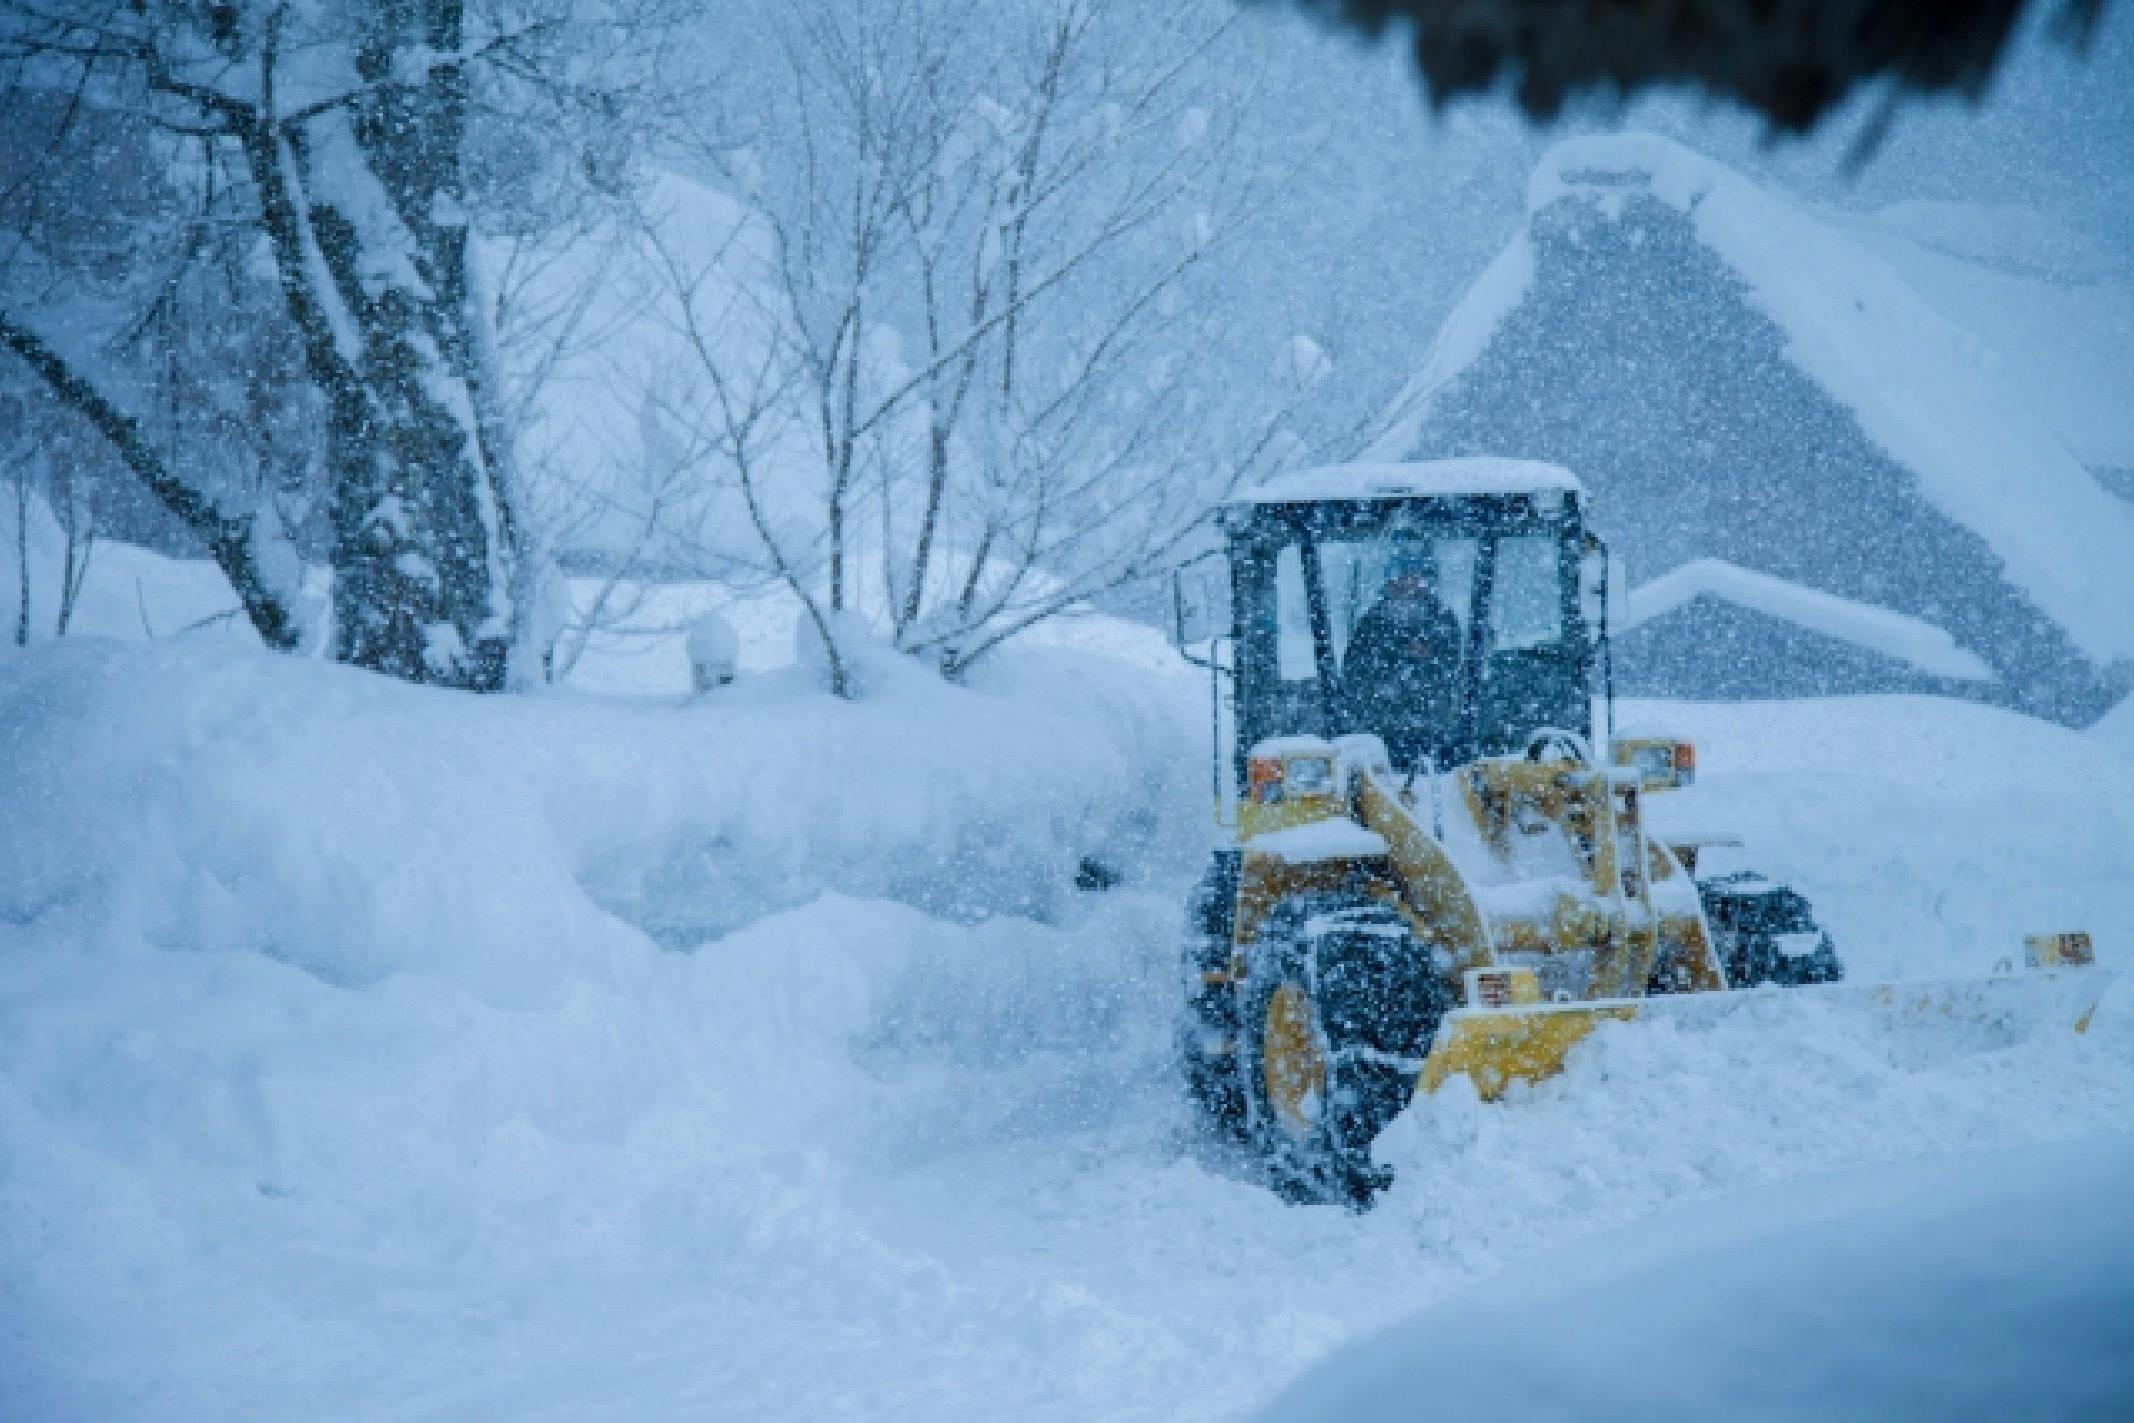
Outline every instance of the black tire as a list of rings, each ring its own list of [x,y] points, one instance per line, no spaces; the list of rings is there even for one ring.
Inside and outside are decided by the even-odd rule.
[[[1280,904],[1247,954],[1247,976],[1239,995],[1237,1069],[1248,1138],[1265,1161],[1274,1187],[1291,1200],[1364,1207],[1392,1178],[1371,1160],[1371,1143],[1405,1106],[1451,996],[1427,948],[1415,940],[1402,916],[1388,905],[1361,895],[1308,895]],[[1299,1092],[1293,1045],[1299,1018],[1308,1018],[1318,1087]]]
[[[1188,902],[1180,963],[1182,997],[1174,1041],[1187,1097],[1204,1125],[1224,1140],[1243,1141],[1246,1110],[1235,1066],[1237,995],[1226,979],[1210,983],[1205,975],[1226,974],[1231,964],[1240,855],[1236,851],[1218,852]]]
[[[1699,882],[1699,894],[1731,987],[1743,988],[1766,984],[1791,986],[1840,981],[1845,971],[1829,935],[1816,922],[1809,901],[1795,890],[1749,871]],[[1787,944],[1801,944],[1808,935],[1813,946],[1808,952],[1787,952]]]

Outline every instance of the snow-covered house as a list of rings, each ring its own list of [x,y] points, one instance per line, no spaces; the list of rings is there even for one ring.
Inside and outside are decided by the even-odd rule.
[[[2134,505],[2107,491],[2006,376],[2003,357],[1942,313],[1862,241],[1701,156],[1652,135],[1568,140],[1546,155],[1531,181],[1528,220],[1449,319],[1364,457],[1395,460],[1497,452],[1569,465],[1594,492],[1599,521],[1630,568],[1633,624],[1618,645],[1618,682],[1629,692],[1726,698],[1926,689],[1974,696],[2078,724],[2094,720],[2134,683]]]

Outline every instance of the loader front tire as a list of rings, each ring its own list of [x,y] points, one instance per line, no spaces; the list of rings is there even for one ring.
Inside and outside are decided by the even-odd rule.
[[[1284,1197],[1301,1202],[1335,1202],[1361,1210],[1392,1178],[1371,1160],[1371,1143],[1405,1106],[1450,997],[1425,947],[1416,941],[1402,916],[1388,905],[1360,895],[1310,895],[1280,904],[1247,953],[1247,974],[1239,996],[1237,1067],[1247,1138],[1264,1159],[1273,1185]]]

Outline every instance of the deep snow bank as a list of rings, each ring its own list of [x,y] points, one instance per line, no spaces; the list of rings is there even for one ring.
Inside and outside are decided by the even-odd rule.
[[[1699,873],[1749,866],[1794,883],[1811,897],[1856,978],[1932,978],[1981,974],[2020,951],[2024,934],[2080,929],[2093,933],[2101,963],[2134,970],[2134,758],[2108,735],[2074,731],[2021,714],[1942,698],[1890,696],[1737,704],[1628,702],[1618,723],[1623,734],[1684,735],[1698,746],[1698,784],[1646,802],[1655,827],[1736,833],[1747,842],[1743,849],[1710,851]]]
[[[707,937],[832,888],[965,916],[1006,909],[1043,915],[1058,908],[1084,853],[1148,872],[1205,804],[1191,681],[1171,684],[1090,656],[1005,654],[977,689],[950,689],[913,666],[858,704],[809,693],[788,676],[756,677],[701,702],[673,705],[461,697],[402,686],[333,666],[170,642],[131,650],[93,643],[55,647],[0,663],[0,721],[12,748],[0,774],[0,919],[88,943],[249,950],[343,985],[373,984],[398,971],[436,976],[497,1004],[552,1003],[562,984],[644,946],[633,924],[673,945]]]
[[[1176,932],[1169,903],[1131,892],[1088,902],[1070,887],[1085,852],[1170,886],[1206,812],[1194,687],[1062,650],[1006,656],[971,690],[882,663],[876,698],[847,706],[774,675],[691,705],[474,698],[405,687],[336,667],[189,642],[132,647],[77,642],[0,657],[0,1369],[0,1416],[351,1416],[434,1386],[450,1393],[457,1345],[620,1279],[725,1300],[736,1314],[767,1281],[798,1299],[815,1278],[847,1308],[893,1312],[941,1293],[937,1269],[901,1256],[852,1220],[846,1177],[868,1150],[919,1150],[1007,1118],[1029,1131],[1114,1098],[1162,1042],[1162,996],[1148,980]],[[964,1083],[990,1063],[993,1090],[930,1119],[909,1102],[915,1060]]]

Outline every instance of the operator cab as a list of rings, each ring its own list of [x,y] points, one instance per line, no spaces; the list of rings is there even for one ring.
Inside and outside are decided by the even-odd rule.
[[[1236,655],[1235,783],[1242,784],[1245,750],[1267,737],[1303,733],[1330,737],[1363,731],[1383,737],[1396,768],[1447,767],[1488,755],[1516,754],[1540,728],[1585,729],[1590,721],[1595,639],[1601,624],[1603,550],[1585,527],[1585,493],[1574,475],[1553,464],[1507,459],[1461,459],[1411,464],[1348,465],[1281,476],[1241,496],[1226,511]]]

